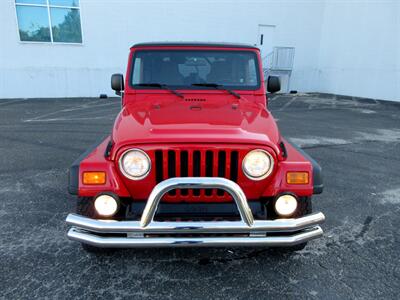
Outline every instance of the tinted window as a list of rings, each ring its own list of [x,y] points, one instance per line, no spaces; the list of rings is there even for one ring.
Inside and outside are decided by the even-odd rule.
[[[50,11],[52,25],[53,39],[54,42],[75,43],[82,43],[81,27],[79,10],[73,8],[69,9],[61,8],[51,8]]]
[[[37,42],[82,43],[82,37],[80,15],[79,0],[16,0],[16,8],[20,39],[22,41]]]
[[[50,28],[49,24],[47,8],[43,7],[27,6],[16,6],[17,15],[19,26],[19,31],[21,41],[49,42],[51,41],[50,32]]]
[[[156,83],[165,84],[180,88],[194,88],[199,89],[191,84],[202,83],[210,83],[223,85],[227,87],[241,89],[256,89],[259,85],[259,79],[257,57],[255,53],[250,51],[208,51],[164,50],[150,51],[140,50],[135,52],[131,80],[133,86],[143,83]]]
[[[49,0],[49,4],[51,5],[64,6],[75,7],[79,6],[79,0]]]

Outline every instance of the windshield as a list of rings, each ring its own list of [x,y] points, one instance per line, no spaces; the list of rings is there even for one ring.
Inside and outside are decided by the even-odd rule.
[[[250,51],[229,51],[219,50],[215,51],[201,50],[139,50],[135,52],[133,60],[133,73],[131,76],[131,83],[134,88],[152,88],[145,84],[157,84],[166,85],[174,88],[191,89],[211,89],[212,87],[205,85],[195,85],[198,84],[213,84],[232,89],[251,90],[255,90],[260,86],[258,68],[257,57],[255,53]]]

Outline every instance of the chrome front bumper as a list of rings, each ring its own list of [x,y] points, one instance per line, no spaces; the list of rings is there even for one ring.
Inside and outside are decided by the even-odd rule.
[[[159,183],[153,190],[147,202],[140,221],[127,221],[95,220],[75,214],[69,214],[66,220],[67,224],[73,226],[68,233],[68,237],[73,240],[99,247],[114,248],[167,247],[220,246],[291,246],[320,237],[324,233],[319,225],[326,219],[322,213],[316,213],[295,219],[259,220],[255,220],[242,189],[235,183],[225,178],[193,177],[184,178],[172,178]],[[198,189],[215,188],[222,189],[231,194],[238,208],[241,217],[241,221],[178,222],[163,222],[153,221],[158,205],[163,195],[172,189]]]

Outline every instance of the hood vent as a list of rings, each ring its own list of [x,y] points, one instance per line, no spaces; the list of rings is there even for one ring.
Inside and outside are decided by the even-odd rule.
[[[185,101],[190,102],[204,102],[207,100],[203,98],[185,98]]]

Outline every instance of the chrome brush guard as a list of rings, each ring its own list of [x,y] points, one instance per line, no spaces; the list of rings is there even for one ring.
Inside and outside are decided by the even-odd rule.
[[[319,225],[326,219],[322,213],[316,213],[297,218],[269,220],[255,220],[244,193],[237,183],[227,179],[216,177],[176,177],[161,182],[155,186],[148,199],[140,221],[127,221],[97,220],[74,214],[69,214],[66,220],[67,224],[72,226],[68,233],[68,237],[73,240],[99,247],[112,248],[168,247],[219,246],[291,246],[320,237],[324,233]],[[241,219],[237,221],[204,221],[200,222],[194,221],[175,222],[167,221],[154,221],[154,217],[161,199],[167,192],[176,189],[205,189],[207,188],[222,189],[231,195],[237,206]]]

